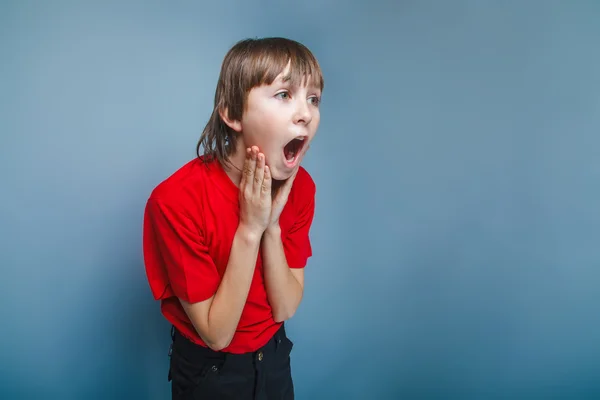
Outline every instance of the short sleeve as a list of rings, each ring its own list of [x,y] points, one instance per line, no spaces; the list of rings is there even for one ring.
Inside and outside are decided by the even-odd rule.
[[[164,204],[155,199],[150,199],[145,208],[143,242],[145,267],[149,283],[155,299],[163,299],[174,296],[190,303],[194,303],[208,299],[216,292],[220,279],[217,269],[204,242],[203,232],[199,226],[192,218],[173,206]]]
[[[315,209],[315,201],[316,187],[309,175],[305,172],[305,183],[298,191],[297,195],[299,200],[295,210],[294,220],[289,231],[285,233],[283,243],[286,259],[290,268],[304,268],[308,260],[312,255],[312,250],[310,238],[310,229],[313,221]]]

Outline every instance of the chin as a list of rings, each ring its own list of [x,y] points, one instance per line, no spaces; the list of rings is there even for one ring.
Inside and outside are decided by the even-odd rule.
[[[283,171],[279,169],[273,169],[271,166],[271,171],[272,179],[278,181],[282,181],[286,180],[292,176],[293,171]]]

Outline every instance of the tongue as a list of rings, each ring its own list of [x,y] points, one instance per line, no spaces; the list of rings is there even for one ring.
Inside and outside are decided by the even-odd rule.
[[[285,146],[284,150],[284,154],[288,162],[289,161],[293,161],[294,158],[296,153],[296,142],[297,141],[293,140]]]

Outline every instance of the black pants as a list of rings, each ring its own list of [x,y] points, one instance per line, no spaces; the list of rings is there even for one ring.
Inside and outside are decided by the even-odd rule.
[[[294,400],[294,388],[291,375],[290,356],[293,344],[286,335],[283,324],[269,342],[255,353],[235,354],[217,352],[189,341],[173,327],[172,332],[173,341],[170,359],[169,377],[172,387],[172,400],[192,399],[229,400]]]

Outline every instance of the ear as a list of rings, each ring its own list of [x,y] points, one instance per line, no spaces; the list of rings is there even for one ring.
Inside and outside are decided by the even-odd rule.
[[[242,129],[241,122],[236,120],[231,120],[229,117],[227,108],[223,108],[225,109],[220,109],[219,114],[222,120],[233,130],[237,132],[241,132]]]

